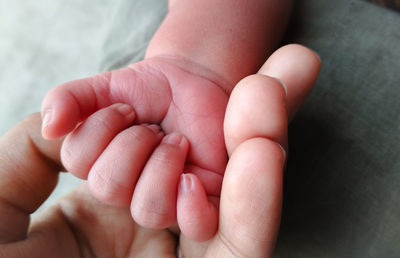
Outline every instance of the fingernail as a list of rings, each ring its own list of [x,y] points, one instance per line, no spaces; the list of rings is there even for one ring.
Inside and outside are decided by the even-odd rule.
[[[46,110],[45,109],[42,121],[42,130],[49,126],[51,124],[52,116],[52,110],[50,109]]]
[[[146,126],[151,130],[156,134],[157,134],[161,131],[161,127],[158,125],[154,124],[150,124]]]
[[[286,97],[287,95],[287,87],[285,83],[280,79],[276,77],[272,77],[275,79],[279,82],[280,82],[280,83],[284,89],[285,91]]]
[[[119,112],[123,115],[128,117],[132,115],[133,113],[134,112],[132,107],[127,104],[121,104],[118,108],[118,112]]]
[[[193,184],[191,176],[187,174],[182,174],[181,176],[179,188],[179,192],[182,193],[186,193],[191,191],[193,187]]]
[[[314,54],[316,55],[320,62],[321,62],[321,58],[319,54],[317,52],[313,50]]]
[[[286,160],[287,155],[286,151],[283,147],[283,146],[277,143],[279,147],[280,147],[282,151],[284,156],[284,160]]]
[[[170,134],[164,137],[163,142],[168,144],[175,145],[180,145],[181,141],[182,143],[183,136],[179,134],[175,133],[171,133],[173,134]]]

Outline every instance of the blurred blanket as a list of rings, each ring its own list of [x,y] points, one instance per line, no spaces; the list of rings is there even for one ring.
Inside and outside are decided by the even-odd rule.
[[[386,7],[391,8],[395,10],[400,11],[400,0],[369,0],[380,5],[382,5]]]

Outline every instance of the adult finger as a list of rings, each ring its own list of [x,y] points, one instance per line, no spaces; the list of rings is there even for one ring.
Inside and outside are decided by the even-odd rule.
[[[241,230],[255,231],[257,227],[253,222],[252,211],[257,216],[257,212],[264,212],[268,208],[271,213],[271,219],[279,218],[280,188],[272,188],[268,184],[281,184],[278,177],[282,172],[284,161],[284,151],[282,145],[286,145],[287,133],[286,95],[284,86],[276,79],[263,75],[254,75],[246,78],[239,83],[232,92],[227,109],[224,124],[224,130],[227,148],[230,158],[225,174],[223,184],[220,210],[219,229],[211,243],[218,242],[210,252],[210,257],[224,251],[232,251],[231,255],[242,255],[255,246],[249,244],[250,239],[242,238],[234,232],[239,222],[234,220],[243,217]],[[185,248],[189,245],[192,249],[191,240],[206,240],[213,236],[215,231],[211,231],[207,229],[217,230],[218,221],[200,224],[213,216],[186,216],[191,224],[185,228],[181,227],[181,231],[186,236],[180,240],[185,243]],[[182,198],[182,200],[186,200],[186,204],[191,212],[197,211],[197,215],[204,214],[208,206],[204,204],[199,208],[202,198],[206,200],[205,195],[201,195],[201,188],[192,182],[190,189],[185,195],[178,194],[178,209]],[[273,207],[260,207],[263,211],[255,209],[254,196],[258,196],[256,201],[261,201],[263,194],[267,194],[265,198],[271,198]],[[270,179],[265,189],[257,193],[265,182],[265,176]],[[273,235],[276,230],[277,225],[269,232],[263,232]],[[235,235],[234,243],[228,243],[231,235]],[[256,218],[257,223],[261,223],[264,218]],[[193,249],[181,251],[187,254],[188,252],[192,253]],[[238,246],[231,246],[237,242],[244,241]],[[273,223],[266,218],[266,223]],[[246,210],[246,202],[250,207]],[[223,253],[221,257],[225,257],[227,253]],[[248,257],[252,257],[252,253],[248,253]],[[257,175],[264,172],[269,174]],[[233,178],[234,182],[228,178]],[[247,219],[249,223],[244,223]],[[256,240],[257,235],[253,235]]]
[[[321,66],[321,62],[319,58],[312,50],[300,45],[293,44],[282,47],[273,53],[259,71],[257,75],[253,75],[243,79],[233,91],[227,109],[224,124],[225,139],[229,155],[242,142],[253,137],[261,136],[276,141],[284,147],[286,147],[287,120],[292,118],[303,102],[309,93],[318,75]],[[286,91],[285,104],[283,102],[283,94],[284,90]],[[287,116],[281,112],[285,107]]]
[[[227,151],[230,156],[236,147],[245,140],[255,137],[264,137],[276,142],[283,146],[286,146],[287,132],[286,94],[283,85],[277,80],[268,76],[258,74],[249,76],[242,80],[238,84],[232,92],[227,108],[224,123],[224,132]]]
[[[285,153],[280,145],[282,137],[286,138],[286,131],[281,134],[264,123],[273,123],[283,121],[281,111],[287,106],[278,103],[274,105],[281,108],[278,116],[274,116],[273,111],[269,117],[273,120],[254,119],[255,123],[246,130],[247,123],[236,123],[237,127],[230,130],[237,130],[236,138],[227,136],[226,143],[231,155],[225,175],[221,199],[219,229],[217,235],[211,242],[207,251],[209,257],[221,256],[266,257],[271,256],[274,248],[274,244],[279,226],[282,192],[282,173],[285,160]],[[320,60],[314,53],[306,48],[296,45],[291,45],[280,49],[267,61],[265,66],[260,70],[260,74],[273,76],[282,81],[287,91],[287,99],[288,115],[292,116],[308,94],[317,76],[320,66]],[[232,111],[232,107],[242,107],[247,105],[246,96],[242,97],[238,94],[238,99],[232,99],[228,107],[227,114]],[[265,108],[270,105],[257,105],[261,102],[252,103],[253,105],[243,109],[254,118],[263,113],[257,113],[258,107]],[[253,86],[246,88],[238,88],[238,92],[250,92],[257,87]],[[270,93],[271,89],[261,89],[261,92]],[[288,66],[280,71],[279,66],[284,66],[286,61]],[[273,83],[264,83],[265,86],[274,85]],[[252,99],[257,99],[254,93]],[[232,119],[233,115],[225,118]],[[270,96],[264,94],[264,98]]]
[[[280,79],[287,86],[287,106],[289,121],[291,120],[304,101],[311,90],[318,76],[321,66],[321,61],[318,55],[313,51],[304,46],[296,44],[291,44],[282,47],[272,54],[258,72],[260,74],[266,75]]]
[[[224,131],[226,144],[229,156],[231,155],[238,144],[247,139],[255,137],[264,137],[277,142],[282,145],[286,145],[287,129],[286,102],[286,95],[285,90],[280,82],[273,78],[263,75],[252,75],[240,81],[231,94],[227,108],[224,123]],[[196,180],[191,176],[184,179],[190,183],[189,190],[179,192],[178,199],[178,220],[182,233],[188,238],[193,240],[202,241],[207,240],[213,236],[218,224],[216,208],[208,202],[207,197],[202,193],[203,188],[196,184]]]
[[[53,190],[57,183],[58,173],[61,169],[59,153],[61,144],[61,140],[53,141],[49,141],[42,139],[40,131],[41,123],[40,114],[33,114],[20,123],[0,138],[0,239],[0,243],[10,242],[26,238],[29,222],[29,215],[35,211],[48,197]]]
[[[206,257],[270,257],[274,249],[275,241],[279,227],[282,195],[282,173],[285,161],[285,153],[278,144],[270,140],[263,138],[252,138],[239,145],[231,157],[225,174],[221,196],[219,228],[217,234],[211,242],[207,250]]]

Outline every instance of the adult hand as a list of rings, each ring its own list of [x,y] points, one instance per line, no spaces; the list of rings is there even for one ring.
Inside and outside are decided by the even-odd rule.
[[[228,107],[225,122],[225,138],[230,158],[223,183],[221,199],[219,228],[217,233],[209,242],[200,243],[191,241],[181,233],[178,247],[183,257],[224,257],[228,256],[247,257],[265,257],[272,253],[279,225],[282,187],[282,173],[285,156],[279,145],[286,146],[287,114],[291,118],[306,96],[315,80],[321,63],[314,53],[303,47],[296,45],[289,45],[279,50],[269,58],[258,74],[241,81],[232,94]],[[86,182],[30,221],[30,215],[45,201],[56,185],[61,164],[59,156],[61,141],[45,141],[40,135],[41,122],[38,114],[29,117],[0,139],[0,257],[168,257],[175,257],[178,236],[168,230],[150,230],[138,226],[132,219],[128,208],[118,208],[105,205],[95,200],[90,194]],[[206,201],[205,192],[199,192],[199,180],[193,175],[183,176],[180,186],[178,205],[190,205],[190,201]],[[287,98],[283,88],[279,82],[269,76],[280,78],[287,86]],[[201,211],[193,210],[193,220],[186,222],[196,224],[196,216],[201,216]],[[190,236],[191,232],[182,232]]]

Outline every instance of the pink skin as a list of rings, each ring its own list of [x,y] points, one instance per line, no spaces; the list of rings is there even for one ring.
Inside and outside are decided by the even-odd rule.
[[[165,228],[177,221],[181,230],[194,240],[206,240],[213,236],[218,226],[218,207],[223,177],[228,157],[223,134],[223,121],[230,92],[239,80],[255,72],[276,46],[285,28],[290,12],[291,0],[279,1],[251,0],[202,0],[182,1],[170,1],[169,13],[148,47],[145,60],[131,65],[126,68],[63,84],[50,91],[42,103],[43,136],[52,139],[68,134],[61,151],[61,158],[66,169],[77,176],[88,180],[92,195],[104,202],[115,205],[130,205],[133,218],[142,226],[154,228]],[[179,200],[179,183],[197,187],[196,195]],[[280,124],[272,125],[274,135],[287,125],[285,120]],[[262,77],[261,82],[280,85],[275,79]],[[236,135],[232,136],[237,142],[243,140]],[[286,140],[277,135],[275,141]],[[182,172],[190,174],[180,179]],[[162,130],[156,126],[147,124],[159,124]],[[285,128],[280,134],[286,135]]]
[[[55,88],[49,92],[43,103],[43,114],[44,118],[43,135],[48,138],[57,138],[69,133],[63,145],[61,152],[62,161],[66,169],[80,178],[88,179],[91,190],[95,197],[107,203],[115,205],[127,205],[131,203],[132,215],[139,224],[154,228],[165,228],[176,222],[176,197],[180,175],[184,170],[197,176],[210,200],[217,205],[221,187],[221,183],[227,160],[222,128],[224,115],[228,98],[227,93],[214,83],[171,64],[171,61],[160,58],[154,58],[132,65],[127,68],[103,74],[90,78],[66,83]],[[161,140],[163,132],[168,136],[179,133],[182,137],[183,145],[177,150],[166,148]],[[154,124],[150,127],[142,123],[153,123],[162,125],[161,133]],[[216,215],[216,205],[209,211]],[[164,180],[160,181],[164,172],[167,176]],[[161,170],[160,160],[165,164]],[[127,103],[127,105],[112,103]],[[45,116],[50,114],[50,120]]]
[[[256,75],[249,76],[240,82],[231,94],[224,121],[224,132],[229,159],[224,177],[219,210],[219,222],[216,234],[204,244],[191,240],[209,234],[209,229],[215,229],[209,207],[214,207],[208,201],[202,185],[198,177],[192,174],[181,175],[178,193],[178,222],[182,230],[180,235],[173,235],[170,230],[150,230],[139,226],[131,218],[129,209],[105,205],[92,198],[86,182],[30,221],[30,216],[47,198],[54,189],[60,167],[60,148],[63,139],[48,142],[37,134],[42,120],[35,114],[25,119],[0,139],[0,197],[0,215],[1,241],[0,251],[4,257],[79,257],[88,253],[101,257],[139,256],[144,257],[170,257],[175,255],[176,249],[185,257],[272,257],[280,222],[283,171],[285,155],[280,146],[286,139],[286,132],[277,129],[291,118],[310,90],[320,68],[320,59],[311,51],[299,45],[288,45],[275,52]],[[166,187],[165,180],[176,179],[179,169],[167,161],[170,155],[183,159],[187,150],[187,140],[173,133],[170,137],[165,137],[146,163],[135,190],[142,191],[140,184],[150,177],[148,166],[162,166],[162,172],[149,190]],[[87,135],[92,142],[97,136],[99,145],[105,144],[100,136],[107,132],[107,126],[95,126],[104,122],[126,126],[134,117],[133,109],[127,105],[115,104],[97,112],[82,124],[75,135],[84,134],[93,127],[97,129]],[[151,143],[159,142],[163,134],[156,125],[134,125],[126,132],[134,137],[125,137],[125,132],[111,140],[117,142],[116,147],[126,144],[126,152],[135,151],[128,142],[137,136]],[[270,76],[279,78],[287,85],[287,96],[278,81]],[[186,206],[188,214],[182,213]],[[153,202],[149,198],[145,203]],[[151,194],[145,192],[146,197]]]
[[[289,107],[297,107],[305,97],[296,93],[297,85],[313,85],[312,81],[295,73],[285,72],[285,68],[298,63],[289,56],[298,56],[298,52],[311,56],[317,65],[319,60],[310,50],[294,45],[285,47],[285,51],[278,50],[262,67],[259,74],[248,77],[239,82],[234,91],[250,85],[254,90],[232,95],[232,101],[251,104],[231,107],[226,115],[225,128],[226,150],[222,130],[222,123],[226,107],[227,94],[215,83],[173,65],[170,59],[153,58],[123,69],[60,85],[49,92],[43,103],[44,126],[42,131],[49,139],[68,134],[61,151],[64,166],[78,177],[88,178],[90,189],[94,196],[107,203],[118,205],[131,205],[131,212],[136,222],[147,227],[162,228],[170,226],[177,220],[182,233],[190,239],[208,240],[218,229],[218,213],[217,208],[221,186],[221,181],[227,158],[226,149],[230,155],[239,143],[253,137],[265,137],[286,146],[287,115],[293,117],[293,108],[286,114],[286,99]],[[280,77],[289,89],[287,95],[279,80],[265,75]],[[163,131],[157,126],[142,123],[160,123]],[[191,173],[180,178],[182,171]],[[280,60],[287,60],[284,65],[278,65]],[[264,126],[251,126],[254,121]],[[254,113],[253,104],[260,108]],[[276,56],[281,56],[278,61],[274,61]],[[45,116],[50,112],[50,120]]]

